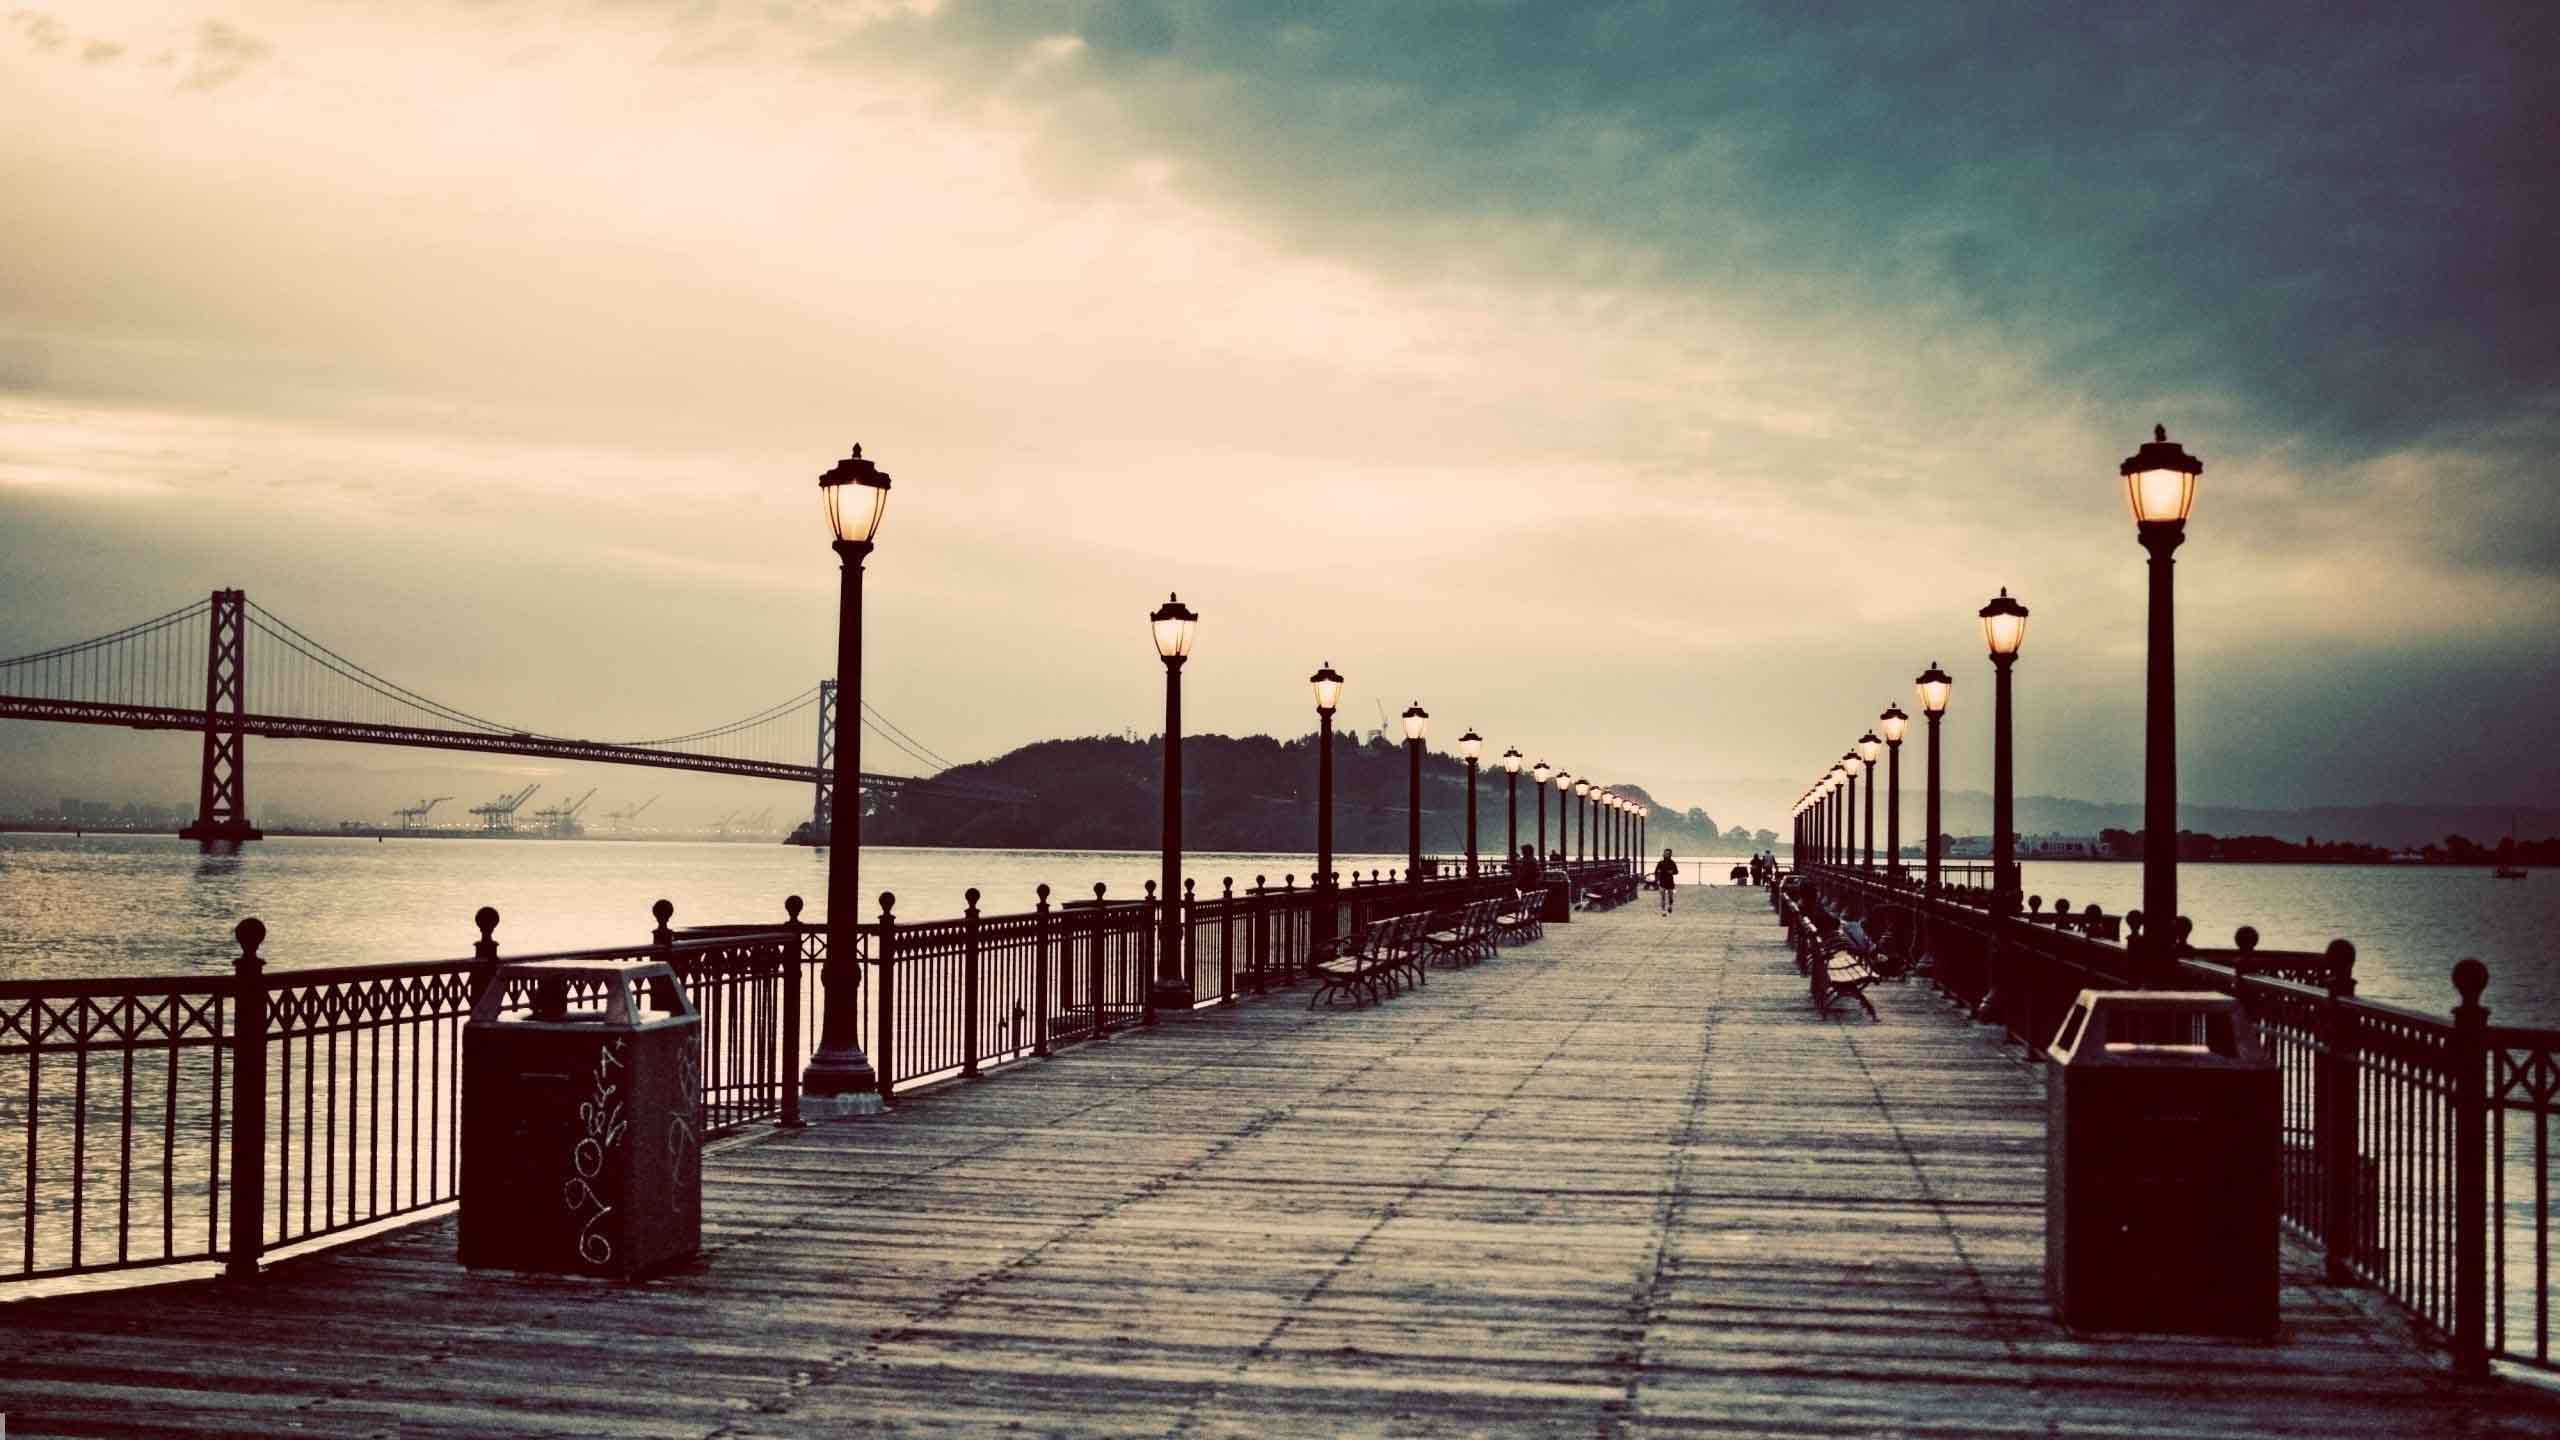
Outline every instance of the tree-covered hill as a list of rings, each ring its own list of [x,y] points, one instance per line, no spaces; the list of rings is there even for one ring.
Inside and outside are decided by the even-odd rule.
[[[1147,849],[1159,843],[1163,739],[1099,736],[1036,742],[997,758],[946,771],[949,779],[1028,795],[1021,803],[986,803],[924,787],[877,803],[865,822],[865,838],[873,843],[1064,849]],[[1319,754],[1312,734],[1284,742],[1266,735],[1235,737],[1210,734],[1184,738],[1185,844],[1187,849],[1290,852],[1312,850],[1316,819]],[[1342,853],[1397,853],[1405,848],[1408,760],[1401,744],[1335,735],[1335,848]],[[1464,850],[1465,770],[1460,759],[1434,751],[1424,761],[1424,847],[1428,853],[1455,854]],[[1652,842],[1685,850],[1747,848],[1754,837],[1725,838],[1702,811],[1674,812],[1636,785],[1612,782],[1613,789],[1655,809],[1648,829]],[[1479,851],[1491,855],[1505,843],[1507,776],[1490,764],[1478,777]],[[1536,787],[1525,772],[1519,779],[1520,828],[1526,844],[1536,836]],[[1558,801],[1550,786],[1547,803],[1550,847],[1555,848]]]

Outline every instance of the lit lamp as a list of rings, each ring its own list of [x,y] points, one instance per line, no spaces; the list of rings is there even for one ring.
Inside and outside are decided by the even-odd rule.
[[[1531,771],[1538,803],[1537,818],[1537,857],[1541,866],[1545,864],[1547,853],[1545,788],[1557,771],[1542,759],[1537,761]]]
[[[2148,640],[2145,767],[2144,912],[2149,918],[2142,935],[2156,979],[2163,984],[2177,984],[2177,882],[2174,622],[2173,617],[2173,554],[2181,542],[2203,464],[2165,436],[2165,427],[2155,425],[2154,439],[2120,464],[2140,543],[2149,554]]]
[[[1407,880],[1409,884],[1419,884],[1421,876],[1421,774],[1425,740],[1428,732],[1429,714],[1415,701],[1401,714],[1402,726],[1409,758],[1409,834]]]
[[[1994,808],[1994,911],[2000,914],[2014,914],[2019,906],[2020,884],[2016,871],[2012,781],[2013,746],[2011,672],[2022,645],[2029,611],[2003,589],[1978,612],[1995,676]]]
[[[1853,748],[1864,768],[1862,772],[1867,778],[1864,818],[1864,850],[1860,869],[1870,872],[1874,870],[1876,781],[1875,767],[1885,748],[1878,736],[1871,730],[1861,736]]]
[[[1523,766],[1524,756],[1514,747],[1509,747],[1500,758],[1506,776],[1507,798],[1507,826],[1506,869],[1516,865],[1518,848],[1517,807],[1517,780]]]
[[[1877,727],[1887,747],[1888,763],[1887,786],[1888,795],[1887,876],[1889,883],[1899,885],[1905,882],[1905,869],[1901,861],[1901,846],[1899,824],[1899,752],[1907,731],[1908,715],[1897,706],[1891,704],[1879,715]]]
[[[1953,680],[1933,661],[1930,667],[1914,680],[1915,688],[1927,721],[1926,818],[1924,889],[1933,897],[1939,889],[1941,853],[1940,722],[1951,698]]]
[[[1854,743],[1852,749],[1844,753],[1841,763],[1846,779],[1844,787],[1844,868],[1859,868],[1859,841],[1857,817],[1858,781],[1864,772],[1864,764]],[[1870,786],[1870,818],[1872,813]]]
[[[1149,618],[1155,649],[1166,670],[1161,875],[1156,975],[1149,996],[1149,1018],[1163,1009],[1187,1011],[1194,1000],[1181,953],[1184,927],[1179,905],[1182,844],[1182,790],[1180,677],[1193,643],[1198,616],[1173,595],[1152,613]]]
[[[801,1082],[807,1110],[837,1115],[878,1112],[882,1107],[882,1080],[860,1048],[861,996],[859,861],[860,855],[859,724],[861,705],[862,579],[884,515],[891,480],[854,446],[851,455],[818,478],[825,513],[840,563],[840,599],[835,676],[845,701],[836,707],[829,791],[825,998],[819,1046],[805,1067]],[[880,978],[884,996],[891,977],[884,967]]]
[[[1466,850],[1467,874],[1470,879],[1477,878],[1479,872],[1477,830],[1477,783],[1483,739],[1470,727],[1457,741],[1463,763],[1466,780]]]
[[[1319,806],[1315,886],[1330,893],[1334,885],[1334,869],[1332,861],[1333,719],[1338,707],[1345,679],[1327,663],[1309,677],[1319,721]],[[1335,917],[1333,905],[1328,901],[1317,906],[1318,941],[1332,938]]]
[[[1575,814],[1575,857],[1578,862],[1588,860],[1589,817],[1589,805],[1588,800],[1593,788],[1589,781],[1577,780],[1572,789],[1576,799]]]

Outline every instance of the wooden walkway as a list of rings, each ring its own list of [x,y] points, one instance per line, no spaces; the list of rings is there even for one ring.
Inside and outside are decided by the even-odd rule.
[[[752,1437],[860,1434],[1288,1435],[1524,1434],[2513,1436],[2560,1434],[2560,1407],[2523,1384],[2459,1384],[2364,1302],[2295,1267],[2278,1344],[2073,1339],[2048,1319],[2041,1283],[2042,1116],[2037,1077],[1918,987],[1876,992],[1884,1022],[1816,1019],[1757,892],[1690,891],[1672,920],[1631,905],[1367,1011],[1311,1014],[1289,997],[1199,1015],[907,1102],[893,1115],[769,1137],[715,1154],[707,1172],[708,1255],[697,1268],[640,1287],[467,1273],[455,1266],[449,1221],[275,1268],[253,1286],[207,1283],[0,1306],[0,1401],[9,1433]]]

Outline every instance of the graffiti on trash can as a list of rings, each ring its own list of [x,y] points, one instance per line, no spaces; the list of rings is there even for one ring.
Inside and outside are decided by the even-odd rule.
[[[605,1265],[613,1256],[612,1244],[597,1228],[613,1208],[596,1189],[610,1151],[619,1142],[627,1124],[614,1075],[626,1066],[618,1052],[625,1042],[618,1039],[601,1048],[594,1073],[592,1095],[578,1108],[583,1130],[571,1154],[573,1174],[563,1187],[564,1204],[572,1214],[591,1209],[580,1231],[577,1244],[579,1256],[590,1265]]]
[[[686,1165],[699,1143],[692,1123],[701,1106],[701,1044],[698,1034],[685,1042],[678,1074],[678,1103],[670,1116],[665,1146],[674,1174],[680,1177],[687,1173]]]

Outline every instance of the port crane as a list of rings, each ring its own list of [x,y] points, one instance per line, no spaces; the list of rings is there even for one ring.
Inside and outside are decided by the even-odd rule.
[[[501,796],[482,805],[471,807],[469,813],[482,817],[484,829],[512,833],[514,816],[523,803],[541,787],[537,782],[528,785],[511,796]]]
[[[658,796],[653,795],[647,799],[635,805],[616,810],[606,812],[603,818],[614,829],[619,831],[653,805]]]
[[[415,828],[435,806],[443,801],[455,798],[450,795],[425,799],[414,805],[396,809],[392,814],[403,828]]]
[[[585,795],[574,801],[561,803],[535,812],[533,817],[553,838],[574,838],[583,833],[583,829],[578,823],[578,816],[598,791],[592,787]]]

